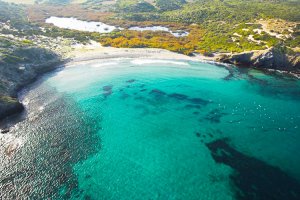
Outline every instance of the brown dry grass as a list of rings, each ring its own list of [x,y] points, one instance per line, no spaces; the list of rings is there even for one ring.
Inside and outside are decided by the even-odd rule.
[[[297,24],[300,24],[296,22],[291,22],[280,19],[269,19],[267,20],[258,20],[258,23],[262,24],[263,28],[268,32],[274,32],[280,34],[282,34],[290,30],[294,30]]]
[[[27,11],[28,19],[32,22],[40,23],[44,23],[47,18],[51,16],[62,17],[75,17],[82,20],[93,21],[105,21],[105,20],[113,15],[113,13],[105,12],[97,12],[89,10],[83,8],[79,5],[74,4],[74,5],[63,6],[47,5],[32,5],[27,7]]]

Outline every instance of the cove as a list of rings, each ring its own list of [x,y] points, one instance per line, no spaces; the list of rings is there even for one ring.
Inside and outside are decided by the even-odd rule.
[[[17,152],[0,157],[0,186],[2,193],[18,198],[88,199],[248,199],[255,196],[259,199],[282,199],[277,190],[291,199],[299,198],[300,164],[299,146],[300,142],[299,126],[300,122],[300,82],[297,80],[266,75],[254,70],[242,71],[235,68],[228,70],[224,67],[213,64],[180,60],[176,61],[166,60],[149,61],[141,59],[114,59],[74,63],[70,66],[47,75],[21,97],[26,106],[28,116],[6,135],[1,136],[1,141],[8,141],[15,137],[20,145]],[[8,146],[2,145],[0,149],[5,152]],[[271,179],[272,187],[265,186]],[[13,186],[19,191],[14,193]]]

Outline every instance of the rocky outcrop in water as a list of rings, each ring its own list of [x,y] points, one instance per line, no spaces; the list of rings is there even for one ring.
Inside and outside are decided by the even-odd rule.
[[[232,64],[240,66],[251,67],[253,67],[261,69],[274,69],[286,71],[300,72],[300,55],[296,53],[290,53],[286,48],[282,47],[273,47],[267,50],[255,51],[245,52],[237,54],[224,55],[219,58],[218,61]]]
[[[37,47],[29,46],[31,47],[19,47],[13,46],[11,51],[9,55],[0,55],[0,116],[0,120],[8,116],[21,112],[24,108],[22,104],[18,101],[17,96],[17,92],[21,89],[26,85],[34,81],[39,75],[43,73],[51,70],[55,68],[61,61],[60,56],[55,53],[45,49]]]
[[[22,112],[24,109],[23,105],[15,98],[8,96],[4,96],[0,97],[0,119],[1,119],[7,116],[12,115],[16,113]]]

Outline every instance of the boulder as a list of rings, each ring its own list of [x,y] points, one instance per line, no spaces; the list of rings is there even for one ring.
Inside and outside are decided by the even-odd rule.
[[[1,97],[0,98],[0,120],[5,118],[5,117],[19,113],[23,111],[24,110],[24,106],[16,99],[8,96],[3,96]]]

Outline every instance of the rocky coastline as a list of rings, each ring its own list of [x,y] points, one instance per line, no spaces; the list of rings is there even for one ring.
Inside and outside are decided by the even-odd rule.
[[[1,74],[0,75],[0,84],[1,88],[0,97],[0,121],[8,117],[19,113],[24,110],[24,106],[19,102],[18,97],[18,92],[22,89],[29,84],[34,82],[41,75],[45,73],[53,70],[59,66],[64,62],[62,58],[58,55],[51,51],[45,49],[39,48],[27,48],[22,50],[22,55],[26,57],[26,62],[13,63],[1,62],[0,67]],[[7,132],[6,128],[1,130],[2,134],[3,133]]]
[[[278,70],[291,73],[300,74],[300,55],[296,53],[289,53],[288,50],[282,47],[273,47],[267,50],[262,50],[245,52],[237,54],[224,54],[215,59],[219,62],[233,64],[237,66],[244,67],[254,68],[262,70]]]

